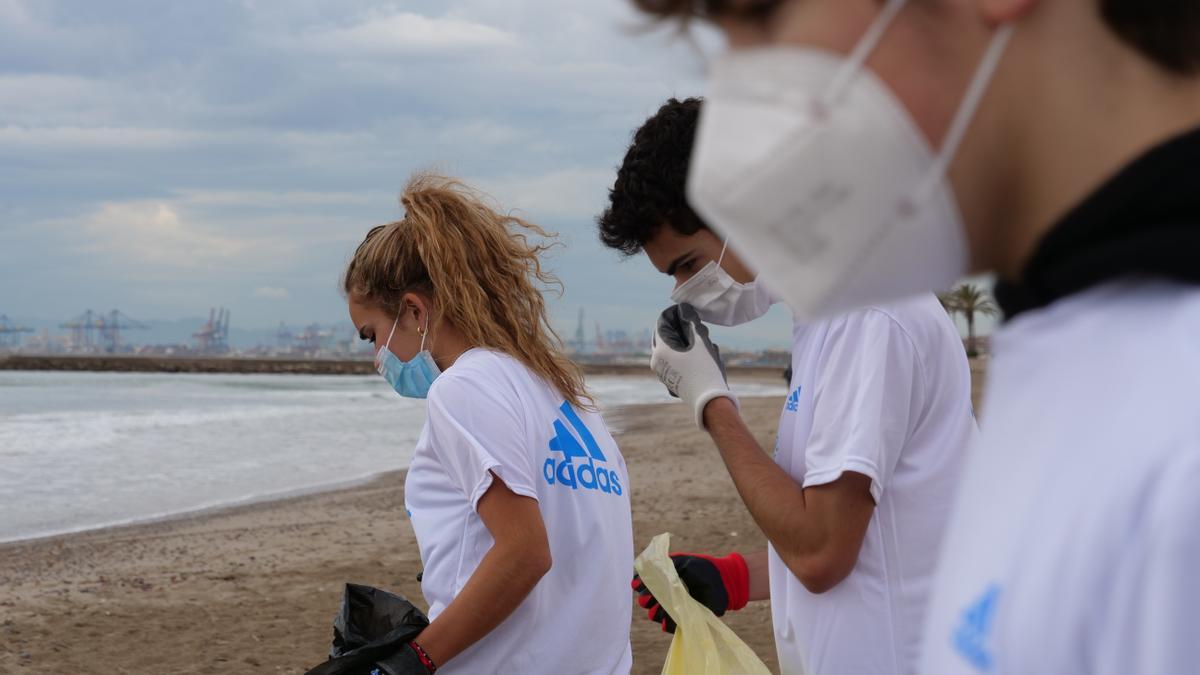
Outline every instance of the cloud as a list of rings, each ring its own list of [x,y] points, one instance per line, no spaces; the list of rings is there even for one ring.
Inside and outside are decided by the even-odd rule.
[[[227,190],[181,190],[160,198],[100,202],[80,216],[54,219],[42,224],[62,233],[69,233],[79,251],[99,255],[115,264],[159,268],[169,272],[221,267],[237,273],[244,263],[253,263],[253,269],[260,272],[283,269],[323,248],[348,247],[357,241],[371,221],[345,214],[346,209],[358,210],[367,205],[389,206],[394,198],[389,193]],[[268,283],[261,288],[283,288]]]
[[[7,72],[19,71],[23,68],[33,68],[46,72],[66,68],[91,68],[97,66],[100,57],[108,60],[121,59],[131,43],[129,36],[120,24],[104,26],[81,20],[62,20],[54,15],[60,10],[75,17],[70,8],[61,8],[50,2],[23,2],[19,0],[0,0],[0,61]]]
[[[550,262],[568,288],[565,298],[549,298],[551,311],[573,325],[579,306],[608,327],[629,327],[660,310],[669,287],[643,260],[617,267],[616,256],[598,245],[593,223],[633,129],[668,96],[697,93],[702,73],[691,50],[666,36],[639,37],[629,28],[645,24],[628,2],[585,0],[304,0],[286,3],[234,0],[205,3],[146,3],[133,0],[0,0],[0,263],[0,286],[38,290],[3,299],[6,314],[66,316],[88,303],[117,306],[142,319],[177,317],[184,307],[228,306],[239,316],[302,324],[345,315],[335,280],[368,227],[400,217],[399,192],[410,172],[430,166],[464,178],[521,215],[564,235]]]
[[[350,192],[235,190],[182,190],[178,192],[181,199],[192,205],[232,207],[285,209],[298,207],[327,206],[361,206],[377,203],[381,197],[392,198],[390,194],[386,195],[368,192]]]
[[[265,320],[322,321],[343,315],[336,283],[347,256],[373,219],[353,215],[367,202],[389,203],[388,194],[375,199],[356,193],[195,190],[151,199],[113,200],[98,203],[77,214],[27,223],[17,220],[16,228],[0,227],[0,286],[11,279],[38,289],[25,309],[8,301],[0,310],[32,316],[54,316],[89,304],[119,307],[140,319],[176,317],[188,307],[227,306],[241,315]],[[0,223],[20,215],[10,207],[0,207]]]
[[[8,125],[0,128],[0,147],[56,149],[119,148],[131,150],[166,149],[211,139],[212,135],[183,130],[121,127],[88,127],[76,126],[32,127]]]
[[[289,294],[288,289],[280,287],[263,286],[255,289],[252,296],[257,299],[278,300],[288,299]]]
[[[117,257],[148,265],[191,268],[242,255],[251,246],[252,241],[207,232],[182,218],[176,207],[166,201],[148,200],[102,204],[82,221],[83,248],[91,253]]]
[[[519,43],[517,36],[509,32],[484,24],[452,16],[432,17],[410,12],[395,12],[370,16],[364,20],[349,27],[326,29],[311,32],[300,42],[301,47],[347,55],[367,55],[384,56],[423,53],[460,52],[464,50],[511,47]]]
[[[4,109],[4,117],[10,124],[46,125],[77,120],[81,109],[106,108],[120,96],[120,92],[110,84],[92,78],[73,75],[37,73],[19,73],[15,74],[0,74],[0,109]]]
[[[520,211],[534,218],[547,218],[591,221],[603,204],[605,192],[616,176],[611,168],[570,167],[536,174],[509,174],[496,177],[474,179],[472,183],[501,202],[506,208]]]
[[[437,131],[438,141],[448,144],[508,145],[527,142],[536,137],[530,129],[523,128],[511,123],[505,123],[484,118],[476,118],[462,121],[451,121]]]

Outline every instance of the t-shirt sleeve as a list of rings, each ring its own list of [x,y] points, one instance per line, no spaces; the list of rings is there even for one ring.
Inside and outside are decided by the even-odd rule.
[[[893,318],[879,310],[867,309],[842,317],[831,326],[827,334],[813,391],[814,408],[812,430],[805,450],[806,464],[803,485],[807,487],[833,482],[849,470],[871,478],[871,496],[878,503],[891,477],[912,428],[910,417],[920,409],[922,371],[912,339]]]
[[[446,381],[437,381],[431,390],[427,403],[431,445],[451,480],[468,496],[473,510],[491,484],[493,471],[516,494],[538,499],[534,482],[533,449],[528,447],[524,420],[514,385],[503,380],[466,382],[461,378],[443,377]]]

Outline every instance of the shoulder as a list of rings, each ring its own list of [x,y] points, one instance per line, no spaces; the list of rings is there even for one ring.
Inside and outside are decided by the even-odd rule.
[[[891,302],[869,306],[862,311],[875,318],[879,322],[885,321],[897,329],[916,339],[927,334],[943,335],[948,331],[957,336],[957,330],[949,314],[943,307],[933,293],[924,293]]]
[[[1194,337],[1200,333],[1200,287],[1156,281],[1135,281],[1127,280],[1104,285],[1061,300],[1047,307],[1022,314],[1003,327],[998,348],[1027,356],[1053,357],[1056,363],[1096,366],[1103,362],[1105,373],[1127,385],[1136,381],[1156,380],[1162,389],[1178,393],[1177,383],[1187,390],[1200,375],[1200,343]]]
[[[897,340],[903,344],[918,347],[932,330],[937,332],[941,327],[932,326],[939,317],[930,313],[927,306],[917,299],[867,306],[826,320],[829,336],[846,340],[873,343],[889,340]],[[930,297],[935,305],[937,300]]]
[[[1200,286],[1178,284],[1160,281],[1121,280],[1098,286],[1061,299],[1045,307],[1022,313],[1005,324],[1005,333],[1020,334],[1024,340],[1040,335],[1081,330],[1092,330],[1101,325],[1112,330],[1106,334],[1112,337],[1146,339],[1165,334],[1162,329],[1173,325],[1192,328],[1200,327]]]
[[[911,349],[922,366],[949,373],[961,372],[967,373],[967,354],[958,327],[933,293],[925,293],[885,304],[875,305],[862,310],[868,318],[864,320],[877,332],[885,331]]]
[[[931,387],[936,382],[969,382],[970,376],[965,350],[958,329],[932,292],[892,302],[868,306],[828,320],[824,352],[852,355],[866,367],[884,368],[898,372],[909,370],[924,387]]]
[[[491,399],[508,398],[529,378],[527,370],[521,363],[507,354],[480,348],[475,348],[461,355],[454,364],[435,379],[429,390],[428,399],[431,403],[442,404],[482,397]]]

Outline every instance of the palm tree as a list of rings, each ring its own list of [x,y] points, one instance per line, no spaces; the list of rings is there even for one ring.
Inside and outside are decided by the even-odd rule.
[[[968,329],[967,346],[967,354],[973,357],[978,355],[975,331],[975,320],[976,314],[991,316],[998,314],[999,310],[985,290],[973,284],[963,284],[946,293],[938,295],[939,300],[949,313],[961,313],[965,317]]]
[[[937,293],[936,296],[945,311],[952,316],[957,312],[955,298],[952,291],[945,291],[947,292]]]

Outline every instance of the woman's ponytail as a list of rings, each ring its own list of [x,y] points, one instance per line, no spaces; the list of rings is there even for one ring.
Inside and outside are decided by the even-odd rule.
[[[549,234],[534,224],[494,209],[483,195],[455,179],[429,173],[419,173],[408,182],[400,199],[407,215],[400,221],[371,229],[348,265],[343,284],[345,292],[397,312],[402,293],[418,290],[432,295],[438,314],[461,332],[470,344],[493,349],[515,357],[561,392],[575,406],[591,405],[579,368],[562,353],[562,343],[547,319],[543,291],[563,288],[558,279],[541,267],[540,255],[551,245],[530,242],[529,234],[548,239]]]

